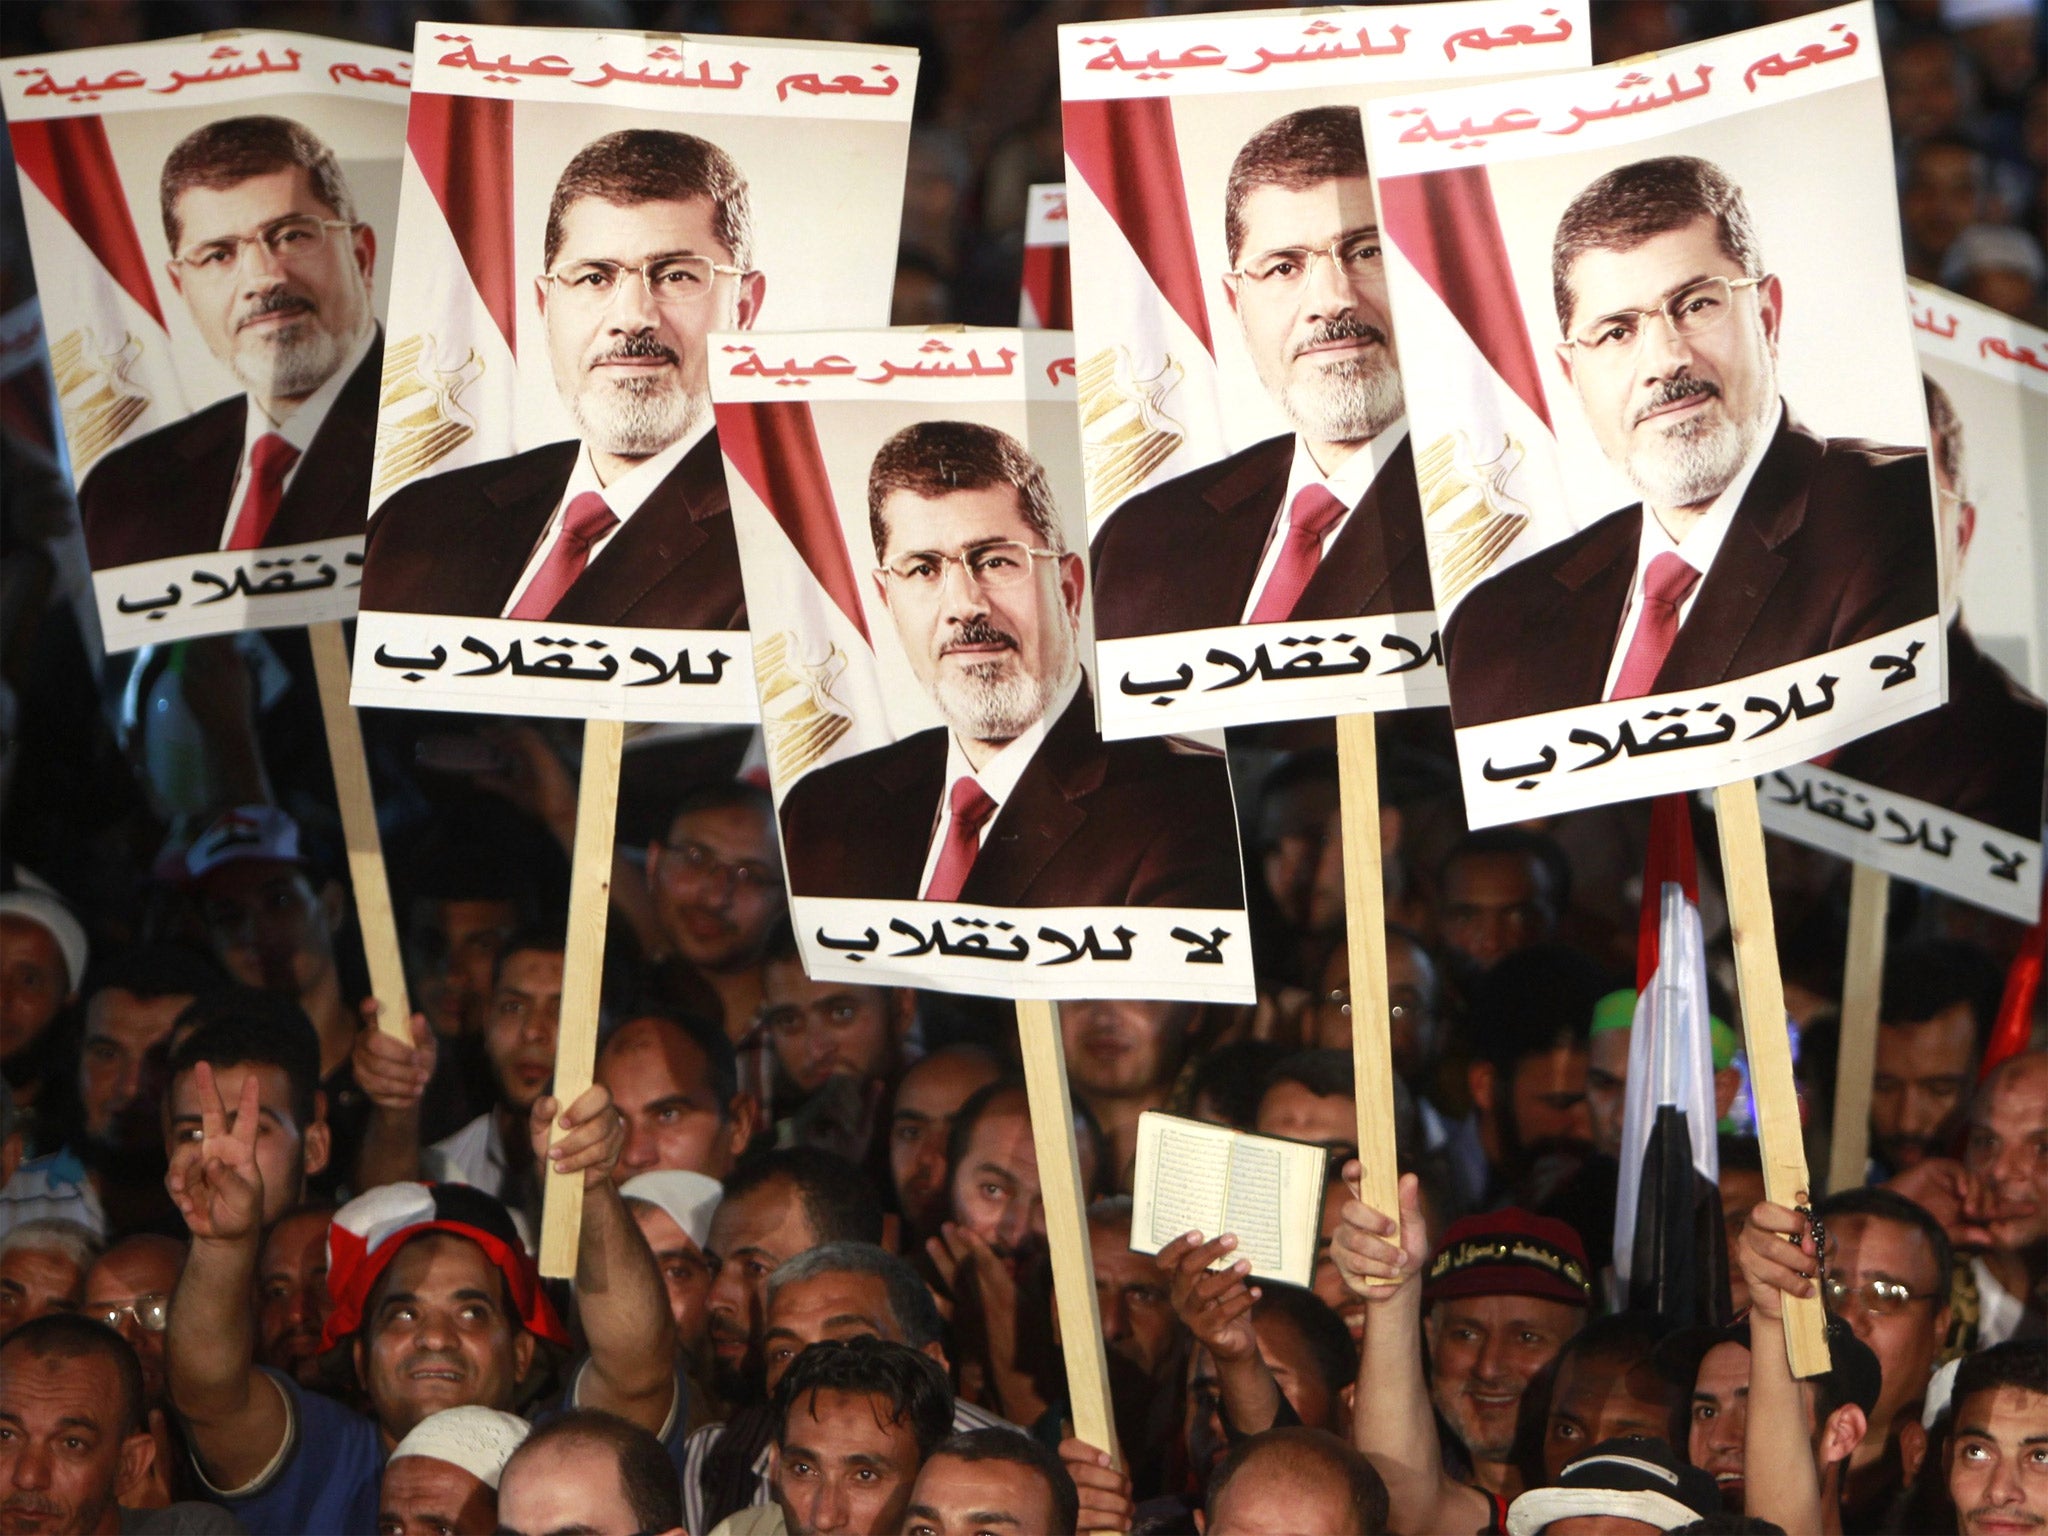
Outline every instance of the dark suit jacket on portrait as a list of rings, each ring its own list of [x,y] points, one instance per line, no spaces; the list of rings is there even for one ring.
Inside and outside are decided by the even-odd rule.
[[[362,610],[482,617],[500,616],[567,486],[582,444],[568,439],[504,459],[420,479],[403,487],[380,507],[370,526],[361,596]],[[746,621],[738,554],[715,430],[694,446],[610,540],[558,603],[550,618],[564,622],[707,630],[744,629]]]
[[[246,394],[233,396],[111,452],[96,463],[78,492],[91,566],[102,571],[140,562],[218,551],[245,444],[249,404]],[[293,475],[262,545],[271,548],[361,534],[369,500],[383,350],[381,332],[337,396]]]
[[[1240,624],[1286,489],[1293,461],[1295,437],[1287,433],[1151,488],[1116,508],[1097,535],[1092,550],[1097,638],[1107,640]],[[1432,609],[1433,603],[1410,441],[1406,438],[1391,455],[1323,558],[1291,615],[1296,620],[1325,620]]]
[[[1831,768],[1877,787],[1933,804],[2018,836],[2037,841],[2042,835],[2044,769],[2048,769],[2048,707],[2021,687],[2003,668],[1980,651],[1966,627],[1958,621],[1947,632],[1949,691],[1947,704],[1855,741],[1833,758]]]
[[[1168,906],[1237,909],[1243,898],[1227,769],[1221,756],[1178,749],[1164,738],[1105,743],[1096,735],[1092,699],[1085,684],[1045,738],[989,828],[958,900],[995,906]],[[917,900],[945,785],[949,732],[941,726],[816,770],[791,787],[781,808],[785,858],[794,895]]]
[[[1827,652],[1934,615],[1939,601],[1926,452],[1854,439],[1821,439],[1784,414],[1653,686],[1654,693],[1712,686]],[[1634,580],[1643,512],[1640,502],[1603,518],[1477,585],[1453,613],[1443,632],[1454,717],[1462,727],[1600,702]]]

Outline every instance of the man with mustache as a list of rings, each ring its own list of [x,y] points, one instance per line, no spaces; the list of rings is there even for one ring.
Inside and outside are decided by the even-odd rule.
[[[746,181],[725,151],[691,134],[632,128],[607,135],[579,150],[558,179],[546,224],[543,270],[534,281],[556,388],[582,436],[417,481],[394,494],[372,521],[361,596],[366,610],[692,629],[743,629],[744,605],[737,552],[709,401],[706,338],[711,331],[751,328],[760,311],[767,279],[753,268],[752,220]]]
[[[1290,114],[1263,128],[1241,147],[1226,181],[1224,224],[1230,267],[1220,282],[1261,382],[1294,429],[1154,487],[1118,508],[1093,542],[1098,636],[1105,639],[1225,626],[1429,610],[1433,603],[1373,195],[1357,107],[1318,107]]]
[[[377,252],[376,233],[360,219],[333,151],[301,124],[272,115],[218,120],[194,131],[173,148],[160,173],[160,205],[170,258],[165,271],[210,352],[233,373],[245,391],[150,433],[100,459],[80,487],[79,498],[92,565],[101,569],[216,550],[276,547],[358,534],[368,500],[382,355],[371,290]]]
[[[782,807],[784,849],[793,894],[1023,906],[1240,907],[1243,900],[1227,774],[1222,758],[1170,739],[1104,743],[1096,733],[1089,684],[1079,659],[1084,562],[1068,548],[1044,470],[1018,440],[978,422],[926,421],[904,428],[885,442],[870,468],[868,496],[877,588],[914,676],[928,689],[943,725],[818,769],[789,788]]]
[[[1717,685],[1869,639],[1937,613],[1937,576],[1926,452],[1850,438],[1824,439],[1800,425],[1778,393],[1777,356],[1785,299],[1780,279],[1766,270],[1740,189],[1708,161],[1676,155],[1622,165],[1581,190],[1561,217],[1553,247],[1553,294],[1562,335],[1556,354],[1602,450],[1644,498],[1506,568],[1473,589],[1444,628],[1456,722],[1463,727],[1601,702]]]

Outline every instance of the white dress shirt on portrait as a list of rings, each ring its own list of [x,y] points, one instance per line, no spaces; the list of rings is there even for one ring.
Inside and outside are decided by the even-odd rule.
[[[1077,664],[1071,676],[1056,693],[1047,709],[1031,727],[1000,749],[979,772],[971,767],[955,733],[948,731],[948,755],[936,822],[918,889],[920,893],[929,887],[942,853],[950,823],[952,787],[962,775],[974,778],[996,806],[979,829],[978,847],[1030,763],[1052,723],[1060,717],[1078,693],[1083,673]]]
[[[1297,433],[1287,487],[1267,534],[1265,548],[1240,620],[1249,623],[1278,563],[1284,545],[1288,511],[1301,491],[1313,484],[1323,485],[1347,510],[1328,528],[1320,542],[1320,554],[1326,558],[1384,465],[1409,434],[1405,414],[1359,448],[1333,475],[1323,476],[1305,442]]]
[[[255,444],[264,436],[276,433],[297,450],[299,456],[281,480],[279,496],[281,502],[329,412],[377,338],[377,326],[370,325],[348,353],[341,364],[282,424],[273,420],[253,394],[246,397],[245,438],[217,548],[228,549],[250,487],[250,460]]]

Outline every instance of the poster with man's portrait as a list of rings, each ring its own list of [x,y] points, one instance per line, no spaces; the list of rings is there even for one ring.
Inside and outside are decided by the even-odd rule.
[[[1646,795],[1696,790],[1801,762],[1936,706],[1943,696],[1942,643],[1925,404],[1906,305],[1886,105],[1873,12],[1867,4],[1834,9],[1619,66],[1428,95],[1384,97],[1365,109],[1393,306],[1403,342],[1415,459],[1468,816],[1478,827]]]
[[[340,619],[355,612],[374,441],[410,65],[404,53],[331,39],[256,30],[9,59],[0,84],[102,631],[109,651],[178,638]]]
[[[1591,60],[1586,0],[1457,0],[1426,5],[1189,15],[1061,26],[1059,40],[1076,331],[1103,731],[1114,738],[1446,702],[1402,378],[1359,104],[1378,92],[1582,67]]]
[[[795,927],[811,977],[1018,997],[1249,1001],[1255,993],[1230,777],[1219,738],[1104,741],[1096,726],[1072,335],[1048,330],[904,330],[716,337],[712,381],[753,631],[755,676]]]
[[[888,323],[917,63],[915,50],[732,38],[420,24],[398,238],[406,282],[395,296],[373,481],[352,694],[357,704],[645,721],[734,722],[756,719],[741,572],[709,391],[712,334]]]
[[[1946,644],[1947,701],[1939,708],[1859,739],[1827,759],[1775,770],[1759,786],[1765,828],[2027,923],[2040,914],[2044,773],[2048,771],[2048,619],[2048,333],[1934,286],[1911,284],[1911,313],[1928,421],[1938,530],[1939,613]]]

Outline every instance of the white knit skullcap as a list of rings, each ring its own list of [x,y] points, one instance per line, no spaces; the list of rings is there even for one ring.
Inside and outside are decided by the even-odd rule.
[[[0,915],[11,915],[44,929],[58,947],[67,972],[65,987],[67,997],[77,995],[90,952],[85,929],[67,905],[52,891],[22,871],[16,872],[24,882],[24,888],[0,892]]]
[[[390,1460],[414,1456],[444,1461],[464,1470],[495,1491],[506,1463],[530,1432],[532,1426],[514,1414],[470,1404],[438,1411],[421,1420],[392,1451]]]

